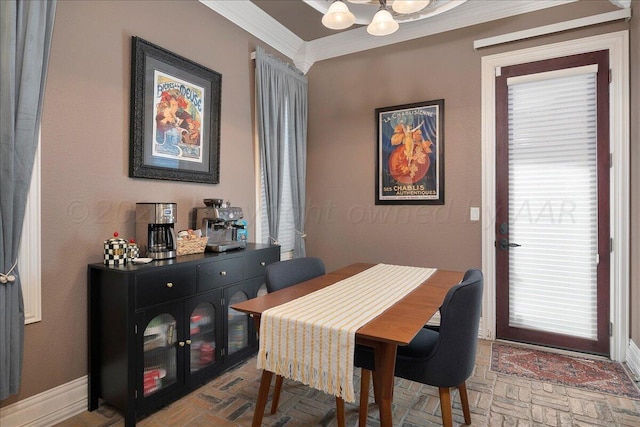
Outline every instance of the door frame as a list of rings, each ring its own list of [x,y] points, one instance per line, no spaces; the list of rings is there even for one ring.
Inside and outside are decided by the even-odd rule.
[[[614,361],[624,361],[629,344],[629,206],[629,46],[628,30],[606,34],[482,57],[481,91],[482,153],[482,263],[485,282],[481,338],[492,340],[496,337],[496,310],[495,223],[495,148],[495,76],[500,67],[607,49],[610,53],[611,82],[610,87],[610,151],[612,155],[612,164],[610,184],[610,233],[613,240],[610,275],[610,321],[612,325],[610,356]]]

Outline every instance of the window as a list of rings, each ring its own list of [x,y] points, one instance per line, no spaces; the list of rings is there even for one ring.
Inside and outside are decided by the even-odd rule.
[[[280,208],[279,229],[279,236],[269,236],[269,230],[266,207],[266,196],[264,174],[261,165],[259,170],[260,184],[260,193],[259,210],[260,226],[258,232],[262,243],[273,242],[270,237],[276,239],[281,248],[281,260],[289,259],[293,257],[295,237],[295,226],[293,214],[293,208],[292,189],[290,175],[290,166],[289,162],[285,160],[283,172],[282,193],[282,200]],[[291,139],[285,134],[284,154],[284,158],[289,160],[289,152]]]
[[[256,231],[257,239],[263,242],[276,243],[281,246],[281,260],[304,255],[304,224],[305,188],[307,109],[307,79],[301,72],[289,64],[264,52],[259,46],[256,50],[256,115],[257,149],[256,182],[257,193]],[[278,223],[277,232],[269,229],[268,224]]]
[[[41,313],[41,199],[41,154],[40,141],[38,141],[35,157],[30,188],[26,206],[20,247],[18,255],[18,266],[23,294],[25,313],[25,324],[35,323],[42,320]]]
[[[508,78],[508,110],[509,236],[512,241],[522,243],[522,247],[509,252],[509,323],[512,327],[544,331],[597,341],[598,203],[597,118],[597,64],[536,74],[528,74]],[[608,138],[602,142],[608,148]]]

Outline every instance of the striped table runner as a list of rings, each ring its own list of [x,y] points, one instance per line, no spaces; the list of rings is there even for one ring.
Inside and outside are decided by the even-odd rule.
[[[431,268],[378,264],[371,268],[320,290],[263,312],[261,317],[260,334],[260,345],[257,362],[257,367],[297,381],[342,398],[348,402],[355,402],[353,379],[353,363],[356,331],[428,279],[436,270]]]

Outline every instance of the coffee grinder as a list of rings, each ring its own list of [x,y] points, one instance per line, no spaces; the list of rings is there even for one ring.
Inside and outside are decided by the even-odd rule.
[[[175,203],[136,203],[136,240],[140,248],[141,256],[156,259],[161,259],[176,258],[177,243],[174,228],[174,224],[176,221],[177,207]]]

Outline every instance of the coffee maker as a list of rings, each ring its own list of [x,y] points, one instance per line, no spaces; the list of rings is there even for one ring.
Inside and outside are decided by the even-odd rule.
[[[243,210],[239,207],[232,207],[227,204],[223,204],[221,199],[204,199],[206,207],[194,208],[193,219],[193,229],[200,228],[202,231],[202,235],[208,237],[208,243],[205,250],[212,252],[224,252],[229,250],[245,248],[247,242],[238,238],[237,229],[245,229],[244,225],[240,225],[237,221],[243,219]]]
[[[167,259],[176,257],[176,253],[177,243],[174,228],[174,224],[176,221],[177,207],[175,203],[136,203],[136,240],[140,249],[142,256],[154,259]]]

